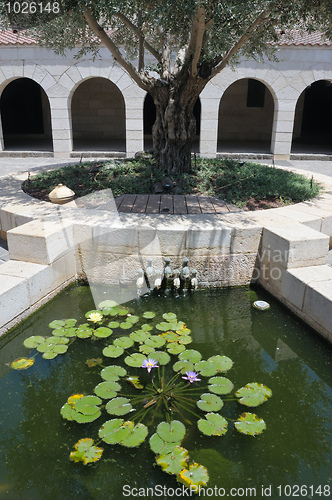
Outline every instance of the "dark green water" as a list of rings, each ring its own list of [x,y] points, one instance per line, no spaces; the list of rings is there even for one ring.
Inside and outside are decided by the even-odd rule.
[[[160,314],[172,311],[191,328],[194,341],[189,347],[199,350],[205,359],[214,354],[225,354],[234,361],[234,366],[227,374],[237,389],[249,382],[262,382],[273,390],[273,397],[258,408],[248,409],[264,419],[268,428],[256,438],[241,435],[231,428],[224,437],[208,437],[200,435],[195,426],[191,429],[185,443],[191,459],[207,467],[210,477],[205,498],[260,498],[328,498],[332,479],[331,459],[332,401],[332,349],[320,337],[291,315],[275,300],[260,290],[254,291],[244,287],[214,291],[200,291],[190,296],[143,297],[140,301],[127,304],[131,312],[139,315],[148,309]],[[92,424],[79,424],[63,420],[59,412],[69,396],[76,392],[92,393],[92,389],[101,380],[98,369],[88,369],[85,364],[86,359],[100,356],[102,347],[108,339],[95,342],[88,340],[76,341],[65,354],[49,361],[37,355],[35,364],[26,371],[12,371],[5,365],[17,357],[30,354],[22,345],[24,339],[32,335],[50,335],[51,331],[47,326],[51,320],[74,317],[83,323],[85,312],[95,307],[88,287],[76,285],[56,298],[0,341],[1,352],[0,409],[1,439],[0,499],[45,500],[69,500],[78,498],[86,500],[116,500],[126,498],[189,498],[176,489],[180,487],[175,479],[153,464],[155,456],[150,450],[147,441],[138,448],[130,449],[105,444],[103,457],[98,463],[86,466],[69,462],[69,453],[80,438],[89,437],[96,439],[103,417]],[[226,417],[240,415],[247,408],[231,401],[219,412]],[[252,308],[255,299],[268,300],[272,308],[263,312]],[[308,487],[299,491],[295,485]],[[106,364],[114,364],[113,360],[106,360]]]

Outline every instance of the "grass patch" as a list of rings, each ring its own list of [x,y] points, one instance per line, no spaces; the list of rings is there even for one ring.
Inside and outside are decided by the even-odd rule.
[[[216,197],[242,208],[254,209],[258,202],[266,201],[265,208],[295,203],[310,199],[318,195],[320,189],[317,183],[295,173],[263,165],[247,162],[241,165],[238,161],[223,159],[197,159],[196,165],[190,173],[173,177],[173,192],[180,194],[198,194]],[[153,186],[157,181],[162,182],[164,175],[158,171],[153,160],[130,159],[75,164],[35,175],[24,183],[24,190],[33,196],[48,201],[48,193],[60,182],[75,191],[77,198],[102,189],[112,189],[114,197],[124,194],[147,194],[153,192]]]

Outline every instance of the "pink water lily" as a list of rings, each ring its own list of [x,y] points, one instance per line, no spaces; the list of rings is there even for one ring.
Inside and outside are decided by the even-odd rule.
[[[151,358],[147,359],[149,360],[144,360],[142,366],[143,368],[147,368],[148,373],[150,373],[152,368],[156,368],[160,366],[157,365],[157,361]]]
[[[196,372],[192,371],[188,371],[187,373],[186,371],[186,376],[181,378],[185,379],[183,380],[187,380],[191,383],[196,382],[202,380],[198,378],[198,374]]]

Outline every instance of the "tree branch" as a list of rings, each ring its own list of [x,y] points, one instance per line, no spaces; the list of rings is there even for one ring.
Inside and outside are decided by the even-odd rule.
[[[132,30],[138,37],[142,37],[145,48],[153,55],[158,62],[161,62],[161,56],[158,51],[153,48],[145,39],[142,34],[141,30],[134,25],[127,17],[120,13],[116,13],[115,15]]]
[[[206,28],[205,21],[205,10],[203,6],[199,6],[196,12],[193,22],[192,28],[189,45],[187,50],[185,59],[190,59],[192,56],[191,68],[191,72],[194,77],[196,77],[198,72],[197,65],[201,52],[202,45],[204,33]]]
[[[249,28],[245,34],[240,37],[240,38],[233,46],[224,57],[215,60],[214,64],[217,64],[211,73],[211,79],[223,69],[224,69],[232,57],[241,49],[243,45],[248,42],[252,36],[255,29],[263,24],[270,18],[271,12],[266,10],[260,14]]]
[[[141,88],[146,91],[149,91],[148,84],[148,79],[144,76],[140,75],[132,64],[123,57],[120,51],[111,39],[106,33],[103,28],[99,25],[92,15],[90,10],[86,10],[84,14],[85,19],[90,28],[93,32],[105,45],[112,54],[114,58],[128,73],[139,86]]]

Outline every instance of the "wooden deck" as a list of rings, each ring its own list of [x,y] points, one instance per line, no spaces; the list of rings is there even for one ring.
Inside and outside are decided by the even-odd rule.
[[[221,200],[213,197],[188,195],[170,195],[158,194],[145,195],[125,194],[114,199],[119,212],[134,213],[159,214],[219,214],[242,211],[242,210]]]

